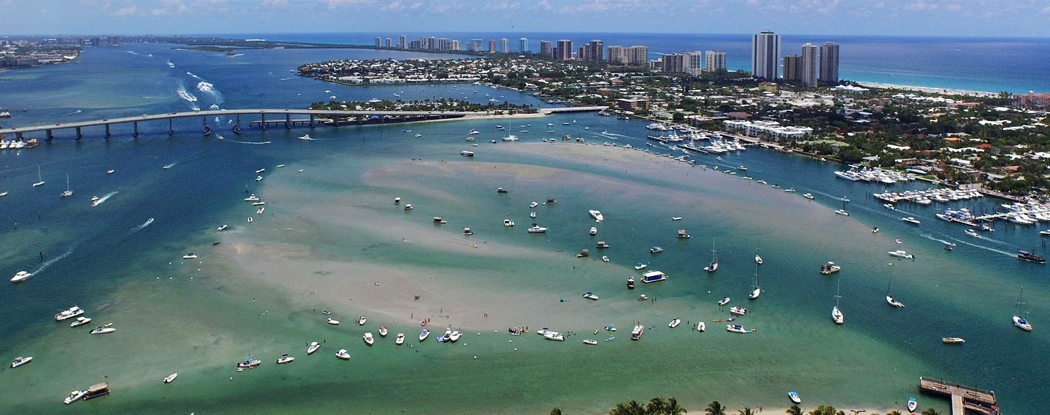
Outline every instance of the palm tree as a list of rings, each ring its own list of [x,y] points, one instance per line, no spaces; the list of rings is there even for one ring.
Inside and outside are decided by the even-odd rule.
[[[627,407],[624,403],[618,403],[609,413],[609,415],[629,415],[629,413]]]
[[[804,411],[797,405],[793,405],[785,411],[787,415],[804,415]],[[896,414],[899,415],[901,414]]]
[[[809,415],[844,415],[843,411],[836,410],[833,406],[827,405],[820,405],[816,410],[811,411]]]
[[[551,410],[550,415],[562,415],[562,411],[560,410],[561,409],[556,407]]]
[[[645,407],[636,401],[632,399],[627,405],[627,411],[628,409],[627,415],[645,415],[646,413]]]
[[[668,399],[664,408],[664,415],[683,415],[688,412],[685,408],[678,406],[676,398],[672,397]]]
[[[940,415],[940,412],[931,407],[927,407],[922,413],[922,415]]]
[[[655,415],[659,415],[664,413],[666,406],[666,401],[661,397],[653,397],[650,401],[646,406],[645,411],[646,414]]]
[[[707,407],[705,411],[705,415],[726,415],[725,411],[725,407],[721,405],[718,401],[712,401]]]
[[[744,409],[738,410],[738,414],[741,415],[756,415],[756,413],[749,407],[745,407]]]
[[[887,413],[886,415],[902,415],[900,411],[896,410],[894,410],[892,411]]]

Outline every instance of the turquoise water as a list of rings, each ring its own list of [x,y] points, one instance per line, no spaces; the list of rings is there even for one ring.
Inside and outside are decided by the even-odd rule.
[[[135,140],[125,131],[110,139],[61,137],[34,150],[0,153],[0,217],[0,263],[9,275],[23,269],[37,273],[25,283],[0,287],[2,357],[35,356],[27,367],[0,369],[0,406],[12,413],[54,413],[69,390],[109,379],[114,395],[67,408],[84,413],[231,413],[344,412],[348,405],[378,413],[544,413],[555,405],[572,412],[600,412],[624,400],[674,396],[693,409],[715,399],[737,406],[785,407],[785,391],[798,390],[809,407],[823,401],[841,407],[891,407],[917,395],[917,376],[933,376],[996,390],[1006,411],[1033,414],[1048,378],[1031,367],[1046,367],[1046,267],[1017,261],[1014,251],[1031,245],[1046,253],[1034,228],[998,224],[996,233],[975,240],[934,216],[937,206],[890,212],[868,195],[882,187],[834,179],[838,165],[756,149],[718,159],[699,156],[700,164],[749,167],[748,175],[798,190],[794,195],[723,174],[650,160],[641,168],[572,155],[559,143],[545,153],[531,150],[549,121],[560,134],[644,147],[645,123],[578,114],[536,119],[432,123],[409,126],[424,137],[413,138],[397,126],[313,130],[314,143],[294,139],[306,131],[275,129],[202,138],[190,122],[172,138],[159,126]],[[203,106],[221,102],[222,108],[302,106],[328,95],[365,100],[399,93],[496,96],[538,105],[530,96],[474,86],[351,88],[285,76],[301,62],[373,53],[358,51],[250,51],[239,59],[135,44],[127,50],[89,50],[81,64],[3,73],[0,82],[6,107],[29,109],[3,126],[183,110],[191,103],[178,95],[179,85],[197,85],[187,71],[212,84],[218,95],[188,88]],[[364,346],[352,318],[368,311],[310,299],[328,262],[411,269],[410,275],[439,275],[442,287],[505,301],[493,319],[521,310],[520,324],[579,332],[563,344],[471,328],[457,345],[417,344],[418,317],[369,318],[407,336],[412,347]],[[285,278],[308,284],[298,291],[251,274],[233,247],[244,241],[306,251],[310,266]],[[410,225],[460,241],[502,244],[530,255],[476,255],[429,243],[402,244],[399,235],[335,221],[340,214]],[[762,254],[762,298],[746,305],[753,313],[739,321],[760,330],[746,337],[728,334],[713,320],[729,317],[714,302],[728,294],[739,305],[752,285],[755,252]],[[53,322],[50,315],[77,303],[99,324],[113,322],[118,332],[100,337]],[[628,292],[622,285],[639,260],[671,275],[668,281]],[[1008,324],[1021,285],[1037,331],[1023,333]],[[537,222],[552,229],[546,235],[526,235],[528,203],[551,196],[559,203],[537,208]],[[267,216],[247,228],[246,191],[267,197]],[[614,341],[589,348],[578,341],[609,322],[621,328]],[[492,145],[498,123],[515,132],[520,124],[532,124],[522,143]],[[610,264],[571,257],[597,240],[609,242]],[[261,369],[237,374],[232,364],[250,352],[265,362]],[[836,283],[840,280],[845,326],[830,323]],[[599,207],[607,218],[594,238],[585,233],[593,223],[585,211]],[[882,300],[891,274],[894,293],[908,308],[892,310]],[[97,78],[114,70],[112,65],[130,68],[113,89]],[[650,328],[641,342],[627,342],[627,329],[636,320]],[[714,240],[722,267],[714,276],[703,273]],[[829,259],[844,265],[837,277],[821,277],[816,268]],[[513,165],[538,166],[555,176],[517,176]],[[352,272],[325,277],[352,285],[375,277]],[[896,237],[917,261],[889,258]],[[850,219],[831,214],[842,195],[849,196]],[[221,246],[211,247],[219,223],[234,227]],[[332,309],[344,324],[327,326],[315,309]],[[418,206],[408,214],[390,205],[394,194]],[[949,335],[967,338],[963,347],[947,347],[938,340]],[[471,127],[482,131],[475,149],[462,140]],[[298,357],[292,365],[276,368],[273,362],[283,352]],[[59,199],[66,173],[76,194],[70,199]],[[325,341],[318,355],[305,356],[305,343]],[[471,306],[431,302],[463,316]],[[956,203],[980,212],[998,201]],[[68,105],[52,105],[51,91],[64,90]],[[947,409],[944,400],[920,397],[921,405]],[[331,357],[339,347],[351,350],[349,363]],[[175,384],[162,386],[160,379],[175,370],[181,374]],[[706,334],[687,329],[701,317],[708,323]],[[472,165],[506,166],[505,173],[488,173]],[[919,228],[898,221],[907,214],[924,221]],[[509,232],[500,222],[509,212],[518,224]],[[178,259],[190,249],[202,255],[196,263]],[[469,147],[479,154],[473,161],[460,158],[458,152]],[[112,194],[102,205],[90,207],[90,196]],[[602,298],[591,304],[578,296],[592,290]],[[266,180],[256,183],[252,171],[267,166]],[[477,235],[460,240],[460,227],[471,226]],[[450,220],[442,229],[430,224],[436,214]],[[672,237],[682,227],[693,236],[683,242]],[[939,239],[958,243],[954,252],[943,251]],[[33,189],[38,165],[47,184]],[[684,320],[678,330],[665,327],[674,316]],[[652,244],[666,248],[660,256],[647,253]],[[653,302],[634,301],[640,292],[657,299]],[[511,192],[498,198],[493,189],[503,186]],[[815,203],[800,198],[813,191]]]

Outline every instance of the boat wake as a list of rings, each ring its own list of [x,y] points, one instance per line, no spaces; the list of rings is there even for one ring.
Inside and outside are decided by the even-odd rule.
[[[154,219],[155,218],[149,218],[149,219],[144,222],[144,223],[137,226],[129,230],[126,236],[129,236],[138,232],[149,226],[153,223]]]
[[[242,144],[255,145],[266,145],[271,144],[271,141],[255,142],[244,141],[232,140],[223,140],[227,142]]]
[[[61,260],[72,254],[73,248],[71,247],[63,254],[57,257],[51,259],[43,263],[39,268],[35,270],[30,273],[31,276],[35,276],[56,262]]]
[[[295,79],[294,77],[290,77],[288,78],[281,78],[280,81],[284,81],[288,80]]]
[[[201,80],[203,81],[198,82],[197,87],[198,91],[211,95],[215,101],[215,105],[221,104],[225,101],[222,95],[214,85],[208,82]]]
[[[169,169],[172,167],[173,167],[179,163],[177,162],[173,162],[167,165],[163,166],[163,169]]]
[[[1015,257],[1017,253],[1013,253],[981,245],[976,244],[962,239],[950,238],[954,243],[967,245],[973,247],[993,252],[998,253],[1011,257]],[[931,237],[928,239],[939,240]]]
[[[101,204],[108,200],[109,198],[118,193],[118,191],[115,191],[108,193],[98,199],[97,201],[93,202],[93,206],[96,206]]]

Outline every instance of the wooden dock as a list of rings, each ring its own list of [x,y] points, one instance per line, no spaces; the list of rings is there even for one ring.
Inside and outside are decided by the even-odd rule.
[[[996,415],[1000,413],[996,403],[995,392],[943,381],[920,377],[920,390],[925,393],[940,395],[949,395],[951,403],[951,410],[953,415],[964,415],[967,410],[983,414]]]

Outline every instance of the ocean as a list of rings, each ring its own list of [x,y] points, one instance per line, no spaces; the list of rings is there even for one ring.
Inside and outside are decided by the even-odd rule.
[[[22,269],[35,273],[27,282],[0,287],[1,357],[35,356],[26,367],[0,369],[0,407],[6,413],[55,413],[70,390],[108,380],[114,395],[68,407],[77,413],[344,413],[349,406],[374,413],[546,413],[556,405],[570,412],[600,413],[625,400],[670,396],[697,410],[714,399],[738,407],[784,408],[788,390],[799,390],[808,409],[825,402],[844,408],[900,409],[909,396],[945,412],[946,400],[918,395],[918,376],[935,377],[994,390],[1008,413],[1036,413],[1050,377],[1034,368],[1050,365],[1043,350],[1050,339],[1041,325],[1050,311],[1046,268],[1015,259],[1017,248],[1047,253],[1035,227],[998,223],[996,232],[974,239],[933,215],[946,207],[992,212],[1001,201],[988,199],[887,210],[870,195],[885,186],[844,181],[831,174],[841,165],[755,148],[721,157],[693,156],[707,171],[658,158],[623,157],[612,147],[576,154],[539,140],[564,135],[647,149],[645,122],[566,113],[545,118],[447,122],[406,125],[231,132],[231,117],[206,120],[216,133],[203,138],[199,120],[178,121],[172,137],[163,123],[144,125],[138,139],[122,126],[107,140],[88,128],[80,141],[63,131],[37,149],[0,152],[0,208],[0,264],[9,276]],[[475,85],[345,87],[294,76],[300,63],[342,58],[439,58],[434,55],[359,50],[250,50],[239,56],[171,49],[172,45],[136,44],[89,50],[74,64],[0,73],[0,106],[14,110],[5,127],[210,108],[300,108],[334,95],[341,99],[456,97],[546,105],[527,94]],[[752,311],[738,322],[760,330],[746,336],[727,334],[715,320],[730,316],[714,302],[727,294]],[[431,328],[462,327],[467,336],[454,346],[416,340],[421,315],[435,318]],[[531,333],[516,337],[483,320],[574,332],[565,343],[547,342]],[[670,280],[629,291],[622,286],[638,261],[670,274]],[[395,348],[389,336],[366,348],[359,336],[382,325],[407,335],[411,348]],[[1027,334],[1009,325],[1021,286],[1036,330]],[[74,329],[50,316],[74,304],[86,309],[93,322]],[[597,240],[608,241],[610,263],[572,258]],[[749,176],[798,191],[793,194],[715,171],[745,165]],[[754,281],[756,252],[765,259],[760,271],[763,297],[751,303],[743,299]],[[241,200],[253,192],[267,200],[265,214],[246,224],[254,209]],[[836,327],[829,317],[838,283],[847,324]],[[264,361],[263,367],[238,374],[233,365],[250,353]],[[908,307],[892,310],[883,300],[891,275],[893,295]],[[626,340],[635,320],[649,328],[642,342]],[[835,278],[816,273],[826,260],[844,265]],[[714,276],[703,273],[714,245],[721,267]],[[505,145],[495,125],[503,125],[523,141]],[[528,203],[558,200],[530,220]],[[88,329],[113,322],[114,334],[91,336]],[[524,233],[532,221],[551,228],[543,236]],[[417,206],[410,213],[392,205],[394,194]],[[904,248],[918,257],[904,262],[886,254]],[[967,338],[961,348],[940,343],[945,335]],[[596,226],[585,211],[602,209],[607,220]],[[272,364],[284,352],[298,359],[286,368]],[[320,353],[305,356],[308,341],[324,341]],[[474,148],[463,139],[472,127],[481,131]],[[321,310],[331,310],[341,326],[327,325]],[[354,356],[346,363],[331,354],[344,347]],[[67,174],[74,197],[59,199]],[[850,218],[834,215],[845,195]],[[689,330],[699,318],[707,322],[706,334]],[[893,185],[894,190],[928,188],[924,183]],[[917,228],[899,221],[911,215],[923,221]],[[395,304],[370,313],[369,301]],[[472,161],[457,156],[465,148],[479,153]],[[679,241],[672,236],[684,227],[693,238]],[[172,371],[181,374],[173,385],[160,383]],[[588,290],[602,297],[593,303],[579,297]],[[352,322],[367,312],[369,324],[360,328]],[[517,220],[515,229],[501,226],[505,216]],[[665,327],[676,316],[684,321],[676,330]],[[195,262],[180,259],[188,251],[201,255]],[[460,236],[462,226],[476,230],[473,238]],[[434,215],[448,219],[449,225],[432,225]],[[654,244],[666,249],[659,256],[647,253]],[[619,331],[590,333],[612,323]],[[509,187],[506,197],[496,197],[495,187]],[[599,346],[579,344],[593,336]],[[92,208],[92,195],[106,199]],[[421,289],[419,304],[408,297]]]

